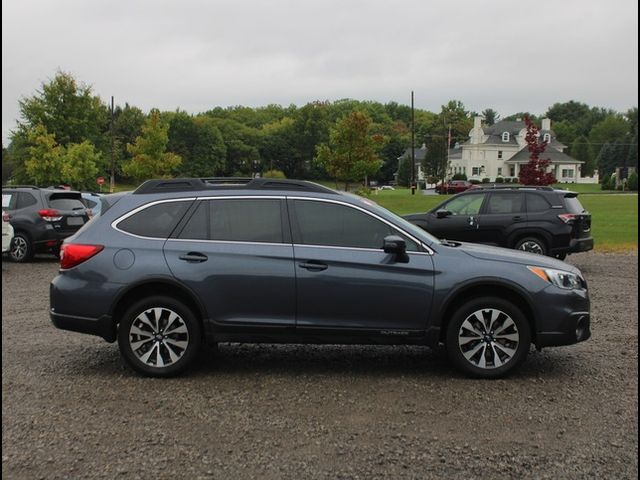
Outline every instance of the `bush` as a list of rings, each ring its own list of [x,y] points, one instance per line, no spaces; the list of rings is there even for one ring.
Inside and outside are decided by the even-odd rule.
[[[602,178],[601,183],[601,189],[604,190],[611,190],[615,188],[615,181],[610,175],[606,175]]]
[[[485,178],[482,179],[482,183],[490,183],[490,178],[485,177]]]
[[[496,183],[504,183],[505,178],[498,176],[500,177],[496,177],[495,182]]]
[[[470,179],[469,181],[470,183],[475,185],[476,184],[480,184],[481,182],[479,180],[475,179]]]
[[[286,179],[286,175],[282,171],[274,169],[275,170],[269,170],[264,172],[262,175],[263,178],[273,178]]]
[[[370,197],[372,192],[371,189],[362,187],[357,190],[353,193],[362,197]]]
[[[467,178],[466,174],[462,173],[457,173],[453,175],[452,180],[462,180],[466,181],[467,179]]]
[[[636,172],[632,172],[629,176],[627,182],[627,186],[628,190],[633,191],[638,191],[638,175]]]

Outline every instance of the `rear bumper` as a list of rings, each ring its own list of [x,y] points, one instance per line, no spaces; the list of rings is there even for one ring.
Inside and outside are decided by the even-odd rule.
[[[107,315],[102,316],[96,319],[84,317],[60,314],[51,309],[50,312],[50,317],[54,326],[60,329],[99,336],[108,342],[112,343],[116,340],[117,334],[116,326],[111,316]]]
[[[584,341],[590,338],[591,334],[590,327],[590,317],[589,312],[577,312],[571,314],[560,323],[558,331],[545,331],[537,333],[535,343],[538,348],[553,346],[569,345]]]
[[[586,237],[588,238],[572,239],[570,242],[569,248],[567,252],[570,253],[574,253],[588,251],[592,250],[594,246],[594,242],[593,237]]]

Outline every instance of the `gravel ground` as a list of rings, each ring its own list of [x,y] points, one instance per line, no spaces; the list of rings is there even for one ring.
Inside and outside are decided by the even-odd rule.
[[[2,263],[2,473],[4,478],[245,478],[268,479],[326,478],[337,479],[411,478],[638,478],[638,415],[638,254],[599,254],[590,252],[569,257],[569,261],[582,269],[591,287],[593,336],[587,343],[532,352],[519,372],[506,380],[484,381],[464,378],[450,368],[441,352],[419,347],[376,347],[221,345],[218,352],[205,351],[201,366],[185,376],[167,381],[138,377],[124,366],[116,346],[94,337],[54,329],[48,318],[48,283],[56,273],[57,262],[44,256],[27,265]]]

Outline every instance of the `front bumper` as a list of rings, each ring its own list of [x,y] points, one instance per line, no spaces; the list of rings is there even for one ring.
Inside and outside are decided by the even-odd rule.
[[[589,312],[574,312],[558,323],[556,331],[542,331],[537,333],[535,343],[538,348],[553,346],[569,345],[584,341],[590,338],[591,334],[590,327],[590,317]]]

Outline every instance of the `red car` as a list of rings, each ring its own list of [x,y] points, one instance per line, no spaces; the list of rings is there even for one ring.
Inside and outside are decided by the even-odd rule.
[[[435,191],[440,194],[456,194],[464,191],[470,188],[472,185],[470,182],[462,180],[450,180],[443,185],[442,183],[436,185]]]

